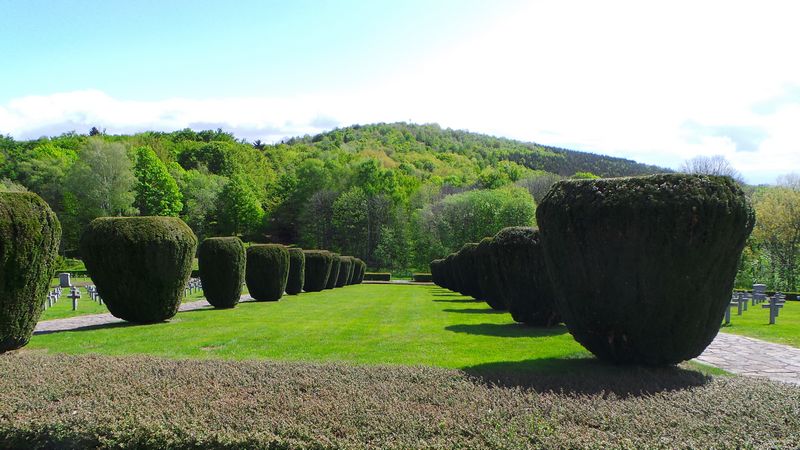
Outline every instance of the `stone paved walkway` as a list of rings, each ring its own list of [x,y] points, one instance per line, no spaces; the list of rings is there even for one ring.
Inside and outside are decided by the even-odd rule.
[[[696,360],[700,362],[715,366],[735,374],[768,378],[773,380],[800,385],[800,349],[780,344],[771,343],[753,338],[720,332],[715,339]]]
[[[800,385],[800,349],[733,334],[720,333],[704,352],[696,360],[700,362],[718,367],[732,373],[748,376],[764,377],[773,380]],[[34,334],[43,334],[125,322],[106,313],[43,321],[37,324]],[[180,311],[187,311],[211,307],[206,300],[194,301],[180,305]],[[253,301],[249,295],[243,295],[240,301]]]

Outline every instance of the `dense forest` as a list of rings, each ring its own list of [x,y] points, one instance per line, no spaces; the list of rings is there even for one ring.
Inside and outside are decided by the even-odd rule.
[[[316,135],[292,138],[276,144],[250,143],[221,130],[161,132],[145,132],[132,135],[108,135],[94,128],[87,134],[69,133],[22,142],[0,135],[0,188],[7,190],[30,190],[42,196],[59,216],[64,230],[61,254],[75,256],[78,240],[85,225],[95,217],[113,215],[166,215],[182,217],[200,238],[215,235],[239,235],[248,241],[293,244],[305,248],[328,248],[365,259],[372,269],[424,269],[430,260],[456,250],[466,241],[476,241],[510,225],[534,225],[535,206],[553,182],[568,177],[605,177],[650,174],[669,170],[624,159],[573,151],[428,125],[394,123],[345,127]],[[747,262],[754,276],[766,269],[757,250]]]

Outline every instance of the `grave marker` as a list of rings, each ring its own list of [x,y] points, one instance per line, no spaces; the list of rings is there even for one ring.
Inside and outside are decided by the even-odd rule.
[[[72,299],[72,309],[73,311],[77,311],[78,307],[78,299],[81,298],[81,294],[77,288],[73,288],[68,296],[68,298]]]
[[[768,308],[770,313],[770,325],[775,324],[775,320],[779,313],[779,310],[783,307],[784,303],[781,293],[777,293],[771,297],[768,304],[762,305],[762,308]]]

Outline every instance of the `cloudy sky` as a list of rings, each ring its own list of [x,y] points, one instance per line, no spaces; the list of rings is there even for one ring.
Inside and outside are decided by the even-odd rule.
[[[722,154],[753,183],[771,182],[780,174],[800,171],[800,25],[800,7],[790,2],[666,2],[465,0],[275,1],[44,1],[0,0],[0,132],[23,140],[96,126],[110,133],[221,127],[249,140],[271,141],[357,123],[400,121],[425,122],[545,144],[624,157],[673,168],[692,156]]]

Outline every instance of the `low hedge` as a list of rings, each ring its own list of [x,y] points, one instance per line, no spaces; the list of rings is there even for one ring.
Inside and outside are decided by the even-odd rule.
[[[0,260],[2,264],[2,271],[0,275],[0,353],[19,348],[27,344],[43,311],[43,304],[54,272],[61,235],[61,226],[56,216],[46,202],[36,194],[25,192],[21,193],[1,192],[0,197]]]
[[[260,244],[250,246],[247,250],[246,282],[251,296],[258,301],[277,301],[282,297],[287,285],[289,269],[289,252],[285,246],[277,244]]]
[[[341,255],[337,253],[331,253],[332,257],[332,264],[330,274],[328,279],[326,283],[325,289],[331,289],[335,288],[338,280],[341,264]]]
[[[180,219],[173,217],[106,217],[93,220],[85,229],[80,240],[80,251],[84,262],[98,291],[110,313],[118,318],[135,323],[152,323],[167,320],[177,313],[190,275],[197,246],[197,239],[190,228]]]
[[[212,237],[204,240],[199,247],[198,254],[199,273],[202,284],[204,296],[210,304],[216,308],[231,308],[236,306],[239,302],[245,275],[246,253],[243,242],[237,237]]]
[[[289,248],[289,271],[287,280],[286,291],[287,295],[297,295],[303,291],[305,279],[305,255],[302,249],[298,248]]]
[[[431,273],[413,273],[412,276],[412,281],[417,282],[433,282],[433,277]]]
[[[340,256],[340,268],[335,287],[342,287],[346,286],[353,266],[353,258],[349,256]]]
[[[324,290],[331,272],[333,263],[333,256],[330,252],[322,250],[304,250],[305,260],[305,267],[304,290],[307,292],[318,292]]]
[[[375,273],[365,272],[363,279],[365,281],[391,281],[391,273]]]

